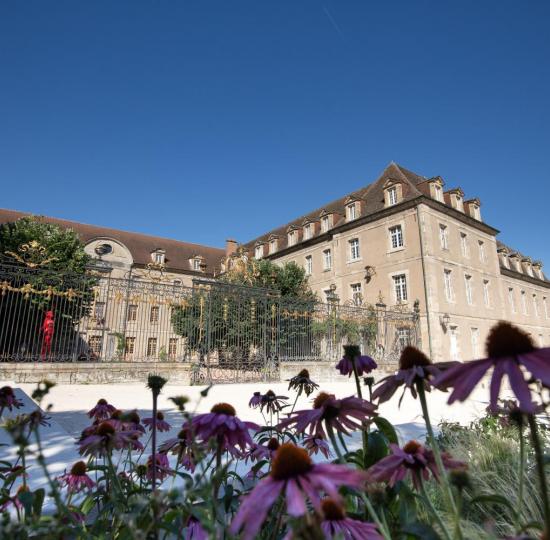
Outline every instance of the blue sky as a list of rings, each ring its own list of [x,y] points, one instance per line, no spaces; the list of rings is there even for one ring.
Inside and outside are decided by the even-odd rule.
[[[242,1],[29,1],[4,0],[0,5],[0,177],[3,207],[221,246],[228,235],[244,241],[374,180],[391,159],[425,176],[443,175],[448,187],[460,185],[468,196],[480,196],[484,220],[503,231],[499,238],[550,265],[549,221],[550,175],[547,163],[550,153],[550,2],[536,1],[430,2]]]

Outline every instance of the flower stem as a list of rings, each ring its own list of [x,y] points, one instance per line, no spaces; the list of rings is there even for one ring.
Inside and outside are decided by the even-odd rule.
[[[362,433],[363,458],[363,467],[366,459],[368,448],[368,425],[364,420],[362,423],[361,435]],[[362,393],[359,375],[358,376],[355,357],[352,360],[353,371],[356,384],[358,398],[363,399]]]
[[[299,397],[300,397],[302,390],[302,388],[300,387],[297,392],[297,394],[295,400],[291,409],[290,414],[294,411],[296,405]]]
[[[386,540],[391,540],[391,534],[387,528],[381,520],[373,507],[371,502],[367,496],[363,493],[360,494],[362,500],[366,507],[370,515],[373,520],[377,525],[380,531]]]
[[[442,532],[447,539],[447,540],[451,540],[451,536],[444,524],[441,517],[433,505],[426,491],[424,483],[422,479],[421,475],[419,475],[420,488],[422,500],[433,516],[438,524]]]
[[[537,465],[537,470],[541,487],[541,496],[544,508],[545,526],[546,531],[550,531],[550,505],[549,501],[548,488],[545,471],[544,456],[538,431],[536,418],[533,414],[529,414],[528,419]]]
[[[337,454],[338,460],[341,464],[345,464],[346,462],[337,443],[335,435],[332,426],[327,422],[325,422],[326,430],[335,452]]]
[[[424,380],[419,380],[416,384],[418,394],[426,426],[428,438],[436,463],[443,486],[443,490],[454,515],[456,513],[456,506],[448,480],[447,474],[443,465],[440,449],[436,441],[430,419],[427,404],[424,386]]]
[[[518,496],[517,521],[516,526],[519,530],[521,522],[521,516],[523,500],[524,487],[525,479],[525,469],[526,465],[525,452],[525,444],[523,432],[523,425],[519,425],[518,429],[519,433],[520,455],[520,463]]]

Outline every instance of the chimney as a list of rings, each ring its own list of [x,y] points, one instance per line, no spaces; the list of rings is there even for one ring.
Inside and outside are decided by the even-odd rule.
[[[226,242],[225,251],[225,255],[228,257],[234,254],[237,250],[238,244],[236,240],[232,239],[227,239]]]

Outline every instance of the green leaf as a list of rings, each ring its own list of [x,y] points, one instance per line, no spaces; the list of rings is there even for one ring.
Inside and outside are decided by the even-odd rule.
[[[401,531],[413,537],[413,538],[421,540],[441,540],[441,538],[437,532],[429,525],[420,522],[417,522],[406,525]]]
[[[31,515],[32,513],[32,507],[34,496],[32,492],[26,491],[22,491],[24,492],[20,492],[17,496],[18,499],[22,504],[25,510],[26,515]]]
[[[375,431],[368,434],[367,453],[364,460],[364,467],[366,470],[388,454],[388,446],[386,438],[379,432]]]
[[[38,517],[40,517],[45,496],[45,490],[42,488],[40,488],[34,491],[33,511],[33,514]]]
[[[393,444],[398,444],[398,437],[396,432],[392,424],[386,419],[382,417],[378,416],[373,419],[374,424],[376,425],[379,431],[383,433],[389,442]]]
[[[507,498],[501,495],[495,494],[488,494],[486,495],[482,495],[472,498],[469,504],[496,504],[508,507],[515,517],[517,515],[515,507],[512,504]]]

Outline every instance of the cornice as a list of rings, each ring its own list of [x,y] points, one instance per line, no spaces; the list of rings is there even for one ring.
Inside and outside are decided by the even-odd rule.
[[[550,281],[546,281],[538,278],[532,277],[528,275],[500,266],[500,271],[502,275],[516,279],[522,280],[532,284],[544,287],[550,289]]]

